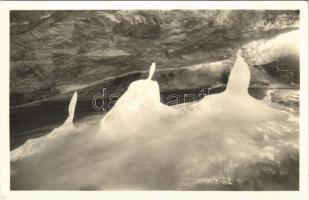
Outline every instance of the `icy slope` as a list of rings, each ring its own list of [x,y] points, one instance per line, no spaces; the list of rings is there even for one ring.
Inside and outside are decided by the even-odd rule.
[[[53,131],[48,134],[44,136],[26,141],[26,143],[19,148],[11,152],[11,160],[24,159],[22,158],[27,157],[41,150],[41,148],[45,148],[44,147],[49,140],[51,140],[59,135],[59,133],[63,134],[63,132],[69,132],[74,129],[73,121],[74,117],[74,115],[77,99],[77,93],[75,92],[70,102],[68,112],[68,117],[62,126],[53,130]]]
[[[298,115],[279,106],[275,107],[250,97],[247,90],[250,79],[250,72],[246,63],[239,52],[230,75],[226,91],[215,95],[207,96],[195,104],[186,104],[175,107],[169,107],[160,103],[159,88],[158,84],[151,79],[155,66],[151,67],[149,79],[132,82],[126,92],[118,101],[111,111],[100,120],[96,120],[85,122],[68,127],[65,124],[58,129],[55,137],[49,138],[51,133],[44,138],[40,138],[26,142],[29,147],[23,146],[12,152],[12,168],[11,183],[12,189],[38,189],[51,190],[55,189],[92,190],[284,190],[298,190]],[[26,148],[34,151],[25,152]]]

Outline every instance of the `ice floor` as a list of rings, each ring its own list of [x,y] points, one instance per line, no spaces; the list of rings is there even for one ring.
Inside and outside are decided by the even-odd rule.
[[[250,72],[248,66],[241,56],[239,52],[230,76],[226,90],[218,94],[207,96],[195,104],[187,104],[170,107],[161,103],[158,83],[150,79],[155,71],[155,64],[151,66],[148,79],[132,82],[125,94],[119,99],[114,107],[101,119],[93,119],[73,124],[75,106],[78,94],[73,95],[69,108],[69,116],[63,125],[45,136],[29,140],[22,146],[11,152],[11,190],[18,190],[298,190],[298,143],[299,135],[298,112],[282,105],[255,99],[248,94],[248,87],[250,79]]]

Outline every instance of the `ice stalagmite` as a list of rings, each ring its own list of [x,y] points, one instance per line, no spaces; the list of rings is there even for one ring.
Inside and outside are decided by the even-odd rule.
[[[232,67],[228,81],[225,92],[231,94],[235,95],[239,95],[248,96],[248,90],[250,79],[250,72],[249,68],[247,64],[244,60],[241,55],[241,52],[240,49],[237,53],[237,58],[233,68]]]
[[[155,67],[156,67],[155,63],[152,63],[152,64],[149,70],[149,74],[147,80],[151,80],[155,71]]]
[[[70,101],[68,112],[69,113],[67,118],[63,125],[59,126],[61,127],[56,128],[46,135],[38,138],[27,140],[24,145],[23,145],[16,149],[11,152],[11,160],[23,159],[24,158],[36,153],[37,152],[41,151],[44,146],[48,145],[48,141],[49,142],[54,138],[59,135],[64,134],[73,130],[74,128],[73,122],[75,109],[77,100],[77,92],[74,92],[74,93]]]
[[[160,95],[159,86],[157,82],[152,80],[151,79],[155,71],[155,63],[152,64],[149,70],[149,74],[147,79],[134,81],[129,86],[127,90],[118,100],[114,106],[104,117],[101,121],[100,126],[101,132],[106,138],[113,139],[118,139],[124,136],[135,132],[136,127],[137,123],[140,126],[145,126],[153,121],[156,116],[156,113],[164,112],[168,107],[160,102]]]
[[[227,120],[233,119],[233,116],[240,120],[249,121],[262,121],[273,116],[272,114],[275,113],[271,107],[267,105],[263,102],[254,98],[249,95],[248,91],[250,80],[250,70],[248,64],[246,63],[241,55],[241,51],[239,49],[235,63],[230,73],[227,85],[225,91],[221,93],[204,97],[200,102],[195,105],[196,111],[195,115],[198,113],[205,116],[212,115],[216,115],[219,117],[224,118],[228,115]],[[239,112],[235,112],[236,109]]]
[[[73,122],[75,111],[77,99],[77,92],[74,92],[74,93],[71,99],[68,110],[68,117],[64,123],[64,125],[73,125]]]

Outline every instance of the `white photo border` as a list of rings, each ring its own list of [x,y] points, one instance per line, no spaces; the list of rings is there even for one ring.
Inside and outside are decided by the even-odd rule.
[[[0,143],[0,200],[5,199],[63,199],[145,199],[149,200],[168,199],[175,199],[179,200],[186,199],[246,199],[254,200],[261,199],[299,199],[308,199],[308,91],[308,2],[304,1],[89,1],[88,1],[10,1],[5,2],[0,2],[0,74]],[[300,115],[300,136],[299,140],[300,144],[299,185],[299,191],[252,191],[248,192],[242,191],[150,191],[47,191],[10,191],[10,170],[9,137],[9,54],[10,43],[9,27],[9,12],[12,10],[137,10],[135,9],[160,10],[186,9],[193,10],[200,9],[211,10],[215,9],[228,10],[232,9],[243,10],[300,10]]]

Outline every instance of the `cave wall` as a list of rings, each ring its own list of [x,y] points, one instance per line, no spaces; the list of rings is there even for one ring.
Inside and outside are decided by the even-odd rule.
[[[65,92],[72,88],[79,88],[98,82],[106,78],[116,76],[133,71],[146,70],[152,62],[156,62],[158,69],[176,68],[201,64],[228,59],[234,56],[237,49],[243,44],[250,41],[274,36],[278,34],[298,27],[299,11],[275,11],[217,10],[198,10],[194,11],[184,10],[157,11],[137,10],[129,11],[121,10],[110,10],[108,11],[11,11],[10,16],[10,88],[11,106],[19,105],[54,96]],[[258,82],[265,78],[262,74],[268,70],[258,70],[253,75]],[[162,85],[167,90],[174,86]],[[159,81],[165,78],[159,77]],[[283,82],[287,79],[283,77]]]

